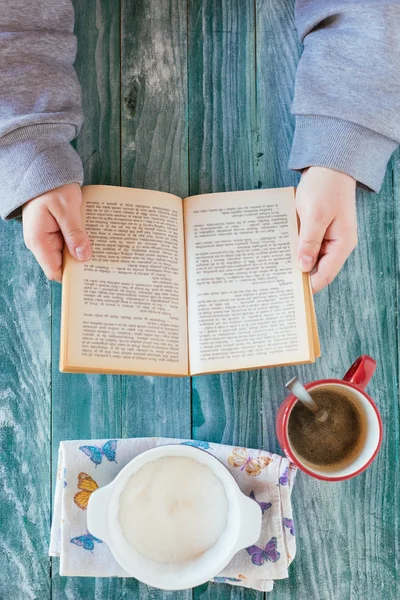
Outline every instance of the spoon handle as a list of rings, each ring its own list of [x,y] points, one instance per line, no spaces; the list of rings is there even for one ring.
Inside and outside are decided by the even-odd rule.
[[[319,410],[318,406],[308,392],[297,378],[298,377],[293,377],[290,381],[286,383],[285,387],[299,400],[310,410],[315,413]]]

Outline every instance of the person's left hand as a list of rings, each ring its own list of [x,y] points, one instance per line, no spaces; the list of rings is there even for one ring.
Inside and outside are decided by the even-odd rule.
[[[303,172],[296,194],[296,207],[300,222],[300,232],[298,246],[298,256],[300,269],[304,272],[312,272],[311,277],[313,292],[316,293],[332,282],[357,244],[357,226],[355,196],[356,182],[352,177],[342,172],[323,167],[311,167]]]

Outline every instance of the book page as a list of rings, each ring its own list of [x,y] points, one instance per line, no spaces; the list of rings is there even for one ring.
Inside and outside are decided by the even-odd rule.
[[[296,253],[297,235],[297,220],[293,187],[282,189],[247,191],[195,196],[184,200],[184,209],[188,300],[189,358],[191,374],[251,368],[309,361],[311,357],[304,288],[303,276],[298,267]]]
[[[130,372],[181,375],[188,373],[188,354],[182,200],[173,195],[145,190],[102,186],[83,187],[83,212],[93,251],[93,258],[89,262],[81,263],[68,257],[63,282],[63,315],[61,368],[110,372]]]

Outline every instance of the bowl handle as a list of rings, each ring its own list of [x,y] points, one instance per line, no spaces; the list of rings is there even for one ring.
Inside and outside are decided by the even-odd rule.
[[[109,498],[111,490],[111,485],[107,485],[100,488],[93,492],[90,497],[87,509],[87,527],[89,532],[94,536],[107,543],[108,537],[107,517]]]
[[[242,493],[240,493],[241,528],[239,534],[236,544],[235,553],[256,543],[259,538],[261,533],[262,515],[261,508],[257,502],[246,496]]]

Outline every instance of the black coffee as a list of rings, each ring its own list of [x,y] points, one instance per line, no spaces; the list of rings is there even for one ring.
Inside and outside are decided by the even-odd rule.
[[[313,465],[325,468],[344,465],[349,462],[358,454],[365,435],[365,422],[361,412],[353,398],[344,392],[327,388],[322,388],[311,392],[312,397],[321,411],[326,410],[328,415],[325,421],[318,420],[313,413],[300,402],[296,403],[290,415],[288,426],[289,440],[294,451],[300,458]]]

